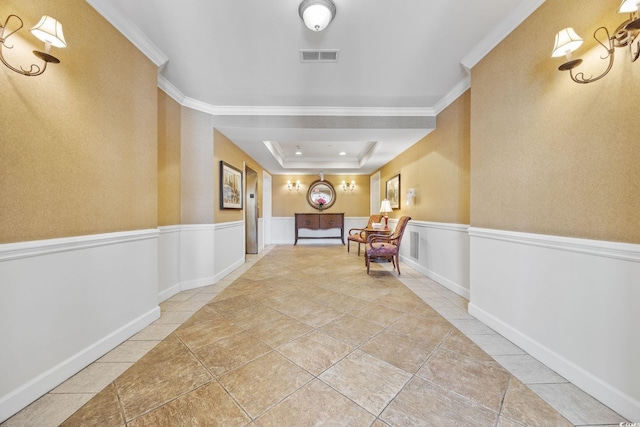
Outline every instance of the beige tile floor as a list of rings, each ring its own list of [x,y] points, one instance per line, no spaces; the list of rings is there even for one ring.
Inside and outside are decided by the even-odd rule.
[[[347,254],[343,246],[323,246],[269,247],[258,256],[248,256],[246,264],[216,285],[179,293],[161,304],[161,318],[2,424],[6,426],[179,426],[183,425],[260,426],[343,425],[354,426],[527,426],[616,425],[625,420],[468,314],[466,300],[403,264],[400,278],[385,264],[374,264],[371,275],[367,276],[361,256]]]

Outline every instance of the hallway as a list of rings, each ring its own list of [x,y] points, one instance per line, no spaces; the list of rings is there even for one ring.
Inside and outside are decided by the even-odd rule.
[[[1,426],[124,426],[175,426],[179,425],[264,426],[339,425],[362,426],[526,426],[618,425],[623,419],[466,313],[466,300],[403,264],[400,280],[387,264],[373,264],[371,276],[366,274],[362,257],[346,253],[344,246],[307,246],[273,246],[254,256],[248,256],[246,265],[214,286],[182,292],[161,304],[163,317],[7,421]],[[554,402],[555,410],[544,401]]]

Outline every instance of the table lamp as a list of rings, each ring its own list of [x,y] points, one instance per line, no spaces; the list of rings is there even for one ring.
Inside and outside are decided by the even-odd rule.
[[[392,209],[389,200],[385,199],[382,202],[380,209],[380,213],[384,215],[385,223],[385,230],[388,230],[388,213],[392,212]]]

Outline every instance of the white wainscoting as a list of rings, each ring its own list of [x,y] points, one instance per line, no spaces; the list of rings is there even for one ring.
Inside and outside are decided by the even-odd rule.
[[[216,283],[239,267],[243,265],[245,261],[245,232],[244,221],[231,222],[216,224],[215,229],[215,243],[214,274],[212,283]]]
[[[471,297],[469,312],[536,358],[631,421],[640,421],[640,309],[640,245],[474,228],[470,228],[470,269]]]
[[[7,244],[0,245],[0,340],[2,347],[0,354],[0,421],[6,419],[79,371],[158,318],[160,314],[158,303],[158,229],[152,229]]]
[[[243,264],[245,260],[245,240],[244,221],[214,224],[182,225],[159,227],[160,233],[158,248],[159,270],[158,301],[161,302],[183,290],[191,289],[214,284]]]
[[[180,292],[181,288],[180,265],[180,250],[181,228],[180,224],[172,226],[163,226],[159,227],[158,252],[158,302],[161,302]]]
[[[266,239],[265,232],[266,234],[265,227],[265,223],[263,218],[259,218],[258,221],[258,252],[262,252],[263,249],[264,251]]]
[[[401,262],[405,262],[417,271],[436,281],[449,289],[469,300],[469,246],[468,225],[441,223],[411,220],[405,230],[401,245]],[[410,252],[412,241],[416,236],[419,240],[417,248],[418,255],[417,259],[411,257]],[[390,228],[395,228],[397,220],[389,220]]]

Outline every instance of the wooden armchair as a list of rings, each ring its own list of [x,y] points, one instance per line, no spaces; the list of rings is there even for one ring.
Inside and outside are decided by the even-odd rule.
[[[384,259],[390,259],[394,267],[400,276],[399,259],[399,254],[400,246],[405,228],[411,217],[407,216],[402,216],[398,221],[393,234],[388,236],[373,234],[369,236],[365,249],[365,264],[367,268],[367,274],[369,274],[370,268],[370,264],[373,260]]]
[[[347,238],[347,248],[350,253],[350,242],[352,241],[358,243],[358,257],[360,254],[360,244],[367,244],[367,238],[368,234],[367,229],[370,230],[372,229],[372,223],[380,223],[382,219],[382,215],[371,215],[367,224],[365,228],[353,228],[349,230]]]

